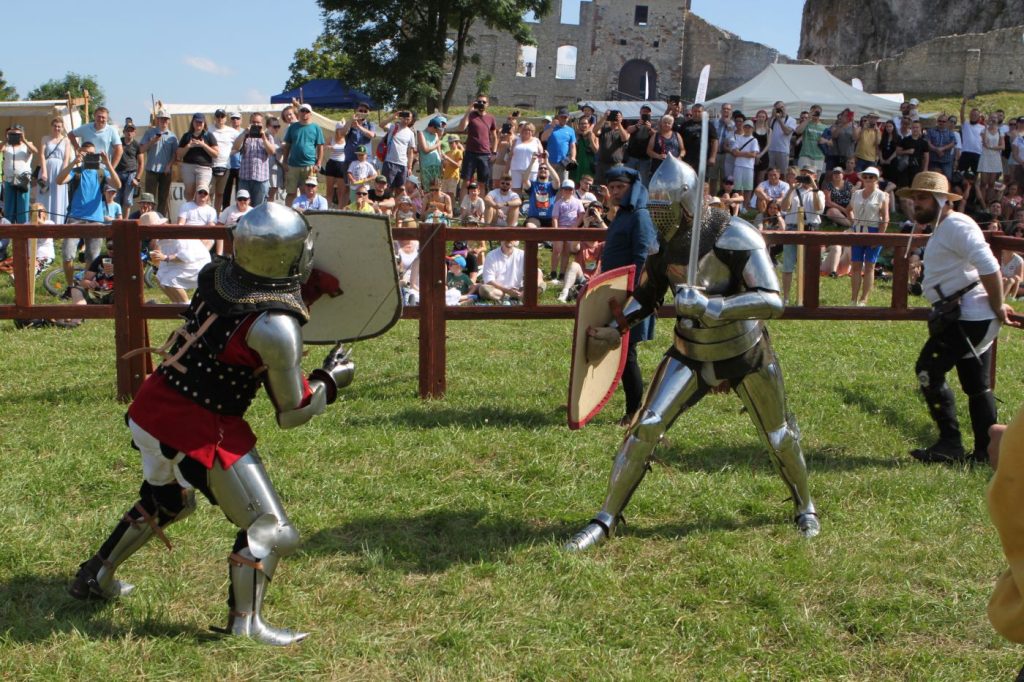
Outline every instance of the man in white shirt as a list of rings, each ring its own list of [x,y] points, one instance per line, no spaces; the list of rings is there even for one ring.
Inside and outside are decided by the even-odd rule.
[[[490,192],[485,196],[484,201],[487,210],[485,220],[488,225],[496,225],[513,226],[517,224],[522,201],[521,197],[511,189],[512,180],[511,175],[507,174],[500,178],[498,187]]]
[[[781,180],[781,172],[785,167],[780,168],[772,167],[767,171],[767,179],[758,184],[754,191],[754,195],[751,199],[750,204],[751,208],[757,208],[760,213],[764,213],[769,202],[773,200],[780,201],[790,188],[789,184]]]
[[[318,179],[314,176],[310,176],[305,179],[303,191],[292,203],[292,208],[301,213],[310,210],[329,210],[329,205],[326,198],[318,194]]]
[[[214,114],[215,124],[209,130],[217,141],[217,155],[213,161],[213,174],[211,188],[212,195],[214,199],[213,204],[215,208],[225,206],[224,190],[229,176],[230,157],[234,143],[242,132],[227,123],[227,112],[222,109],[217,109]]]
[[[512,241],[502,240],[500,247],[487,253],[480,278],[481,283],[477,292],[482,300],[499,301],[503,302],[522,299],[524,287],[524,252],[518,248],[518,241]]]
[[[413,119],[411,111],[401,111],[387,136],[387,153],[380,172],[388,179],[388,186],[394,189],[404,185],[408,178],[409,170],[412,168],[416,143],[416,137],[411,127]]]
[[[960,117],[963,122],[961,128],[961,151],[957,168],[962,172],[969,169],[976,172],[982,151],[982,136],[985,131],[984,120],[978,108],[971,108],[969,118],[965,118],[964,113],[967,99],[963,98],[961,104]]]
[[[239,219],[251,210],[252,210],[250,192],[245,189],[239,189],[236,193],[235,204],[227,207],[221,212],[218,221],[219,223],[229,227],[236,225]]]
[[[1000,268],[977,223],[967,215],[953,211],[952,203],[962,198],[950,193],[948,180],[940,172],[918,172],[911,187],[899,190],[899,196],[913,201],[914,218],[919,224],[938,223],[925,249],[923,292],[933,306],[929,321],[929,334],[915,366],[921,392],[939,431],[939,440],[932,446],[911,451],[914,458],[927,463],[987,462],[988,430],[996,421],[996,408],[989,381],[992,358],[992,343],[998,334],[1000,324],[1019,325],[1011,321],[1012,308],[1004,303]],[[963,447],[953,392],[946,381],[946,373],[956,367],[962,389],[967,396],[974,437],[973,451],[969,454]]]

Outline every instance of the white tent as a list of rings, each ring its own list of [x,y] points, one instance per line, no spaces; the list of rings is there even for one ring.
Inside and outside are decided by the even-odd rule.
[[[26,137],[38,146],[42,137],[50,133],[50,122],[52,118],[58,117],[62,118],[66,130],[71,130],[81,125],[81,117],[77,109],[69,113],[67,100],[43,100],[33,101],[0,102],[0,125],[4,130],[15,124],[21,124],[25,130]],[[33,163],[39,163],[37,158]]]
[[[243,114],[243,127],[247,127],[249,115],[253,113],[262,113],[266,116],[273,115],[279,116],[285,105],[265,104],[173,104],[163,103],[163,107],[171,117],[170,128],[179,136],[188,130],[192,116],[196,113],[203,113],[206,117],[208,126],[212,126],[214,121],[214,112],[218,109],[222,109],[229,113],[236,112]],[[311,122],[318,124],[323,129],[328,141],[333,137],[335,126],[335,121],[314,111]],[[138,127],[137,138],[139,139],[147,126],[147,121],[137,119],[134,124]]]
[[[707,105],[711,110],[728,103],[751,118],[760,108],[769,111],[776,101],[785,101],[789,115],[794,117],[814,104],[821,105],[824,119],[830,120],[846,108],[852,109],[857,118],[870,112],[877,112],[884,118],[891,118],[899,109],[899,103],[858,90],[830,74],[822,65],[771,64],[755,77],[733,90],[708,101]]]

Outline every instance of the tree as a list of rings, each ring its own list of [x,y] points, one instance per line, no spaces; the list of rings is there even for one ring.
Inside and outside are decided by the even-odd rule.
[[[524,13],[531,12],[540,18],[551,10],[552,0],[375,0],[317,0],[324,14],[324,32],[317,42],[332,44],[338,48],[335,59],[345,59],[347,63],[344,73],[348,84],[364,90],[380,101],[429,110],[449,107],[464,65],[477,59],[470,51],[473,42],[471,30],[475,22],[509,33],[521,44],[535,44],[530,27],[523,19]],[[445,74],[450,71],[449,87],[444,88]],[[292,79],[297,75],[293,67]]]
[[[0,70],[0,101],[18,101],[18,95],[16,89],[7,83],[3,76],[3,72]]]
[[[295,51],[292,63],[289,68],[291,74],[284,87],[285,90],[295,89],[314,79],[334,79],[347,81],[352,77],[350,60],[343,50],[341,44],[337,37],[330,34],[324,33],[315,40],[311,48],[301,48]]]
[[[93,75],[82,75],[69,71],[62,79],[58,80],[53,79],[44,83],[28,93],[28,100],[46,100],[65,99],[70,91],[72,98],[82,97],[86,89],[90,95],[90,107],[93,111],[98,107],[103,106],[105,102],[105,94]]]

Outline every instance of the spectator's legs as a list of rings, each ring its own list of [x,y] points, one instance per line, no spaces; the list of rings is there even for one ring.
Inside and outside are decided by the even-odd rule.
[[[194,195],[197,184],[197,168],[196,164],[182,163],[179,166],[181,175],[181,179],[184,185],[184,197],[185,201],[190,201]]]
[[[264,203],[267,199],[269,185],[269,181],[243,180],[239,179],[238,190],[245,189],[250,193],[250,205],[254,208]]]
[[[124,217],[128,216],[133,205],[135,188],[134,183],[137,173],[134,171],[125,173],[118,173],[119,180],[121,181],[121,188],[119,189],[115,200],[121,205]]]
[[[558,301],[567,302],[569,292],[575,284],[577,280],[582,274],[582,268],[575,260],[569,264],[565,274],[561,291],[558,297]]]
[[[787,152],[781,152],[769,151],[769,167],[778,169],[784,177],[789,164],[789,156]]]
[[[235,168],[236,169],[228,169],[227,178],[225,182],[223,194],[224,198],[219,210],[223,210],[232,203],[232,198],[233,192],[240,188],[239,181],[239,169]]]

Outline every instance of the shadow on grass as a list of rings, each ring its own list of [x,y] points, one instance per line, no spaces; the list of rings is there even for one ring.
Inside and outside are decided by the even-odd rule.
[[[348,421],[349,425],[358,426],[393,425],[398,424],[414,428],[433,428],[458,426],[469,428],[481,427],[485,424],[489,427],[534,427],[565,426],[565,406],[560,406],[545,410],[541,409],[516,409],[510,406],[492,405],[483,405],[471,408],[452,408],[436,401],[428,401],[414,408],[406,409],[393,413],[383,413],[366,417],[351,417]]]
[[[148,637],[169,638],[187,637],[198,641],[217,639],[217,635],[185,625],[150,617],[132,624],[130,628],[122,628],[112,624],[108,615],[113,607],[112,602],[94,601],[81,602],[71,598],[66,591],[70,578],[32,575],[19,575],[0,582],[0,641],[33,642],[48,640],[54,633],[80,632],[93,639],[119,639],[129,634]]]
[[[767,471],[773,471],[773,466],[766,449],[758,443],[741,446],[726,446],[710,443],[694,450],[685,450],[671,444],[671,430],[666,437],[670,444],[658,448],[653,456],[655,461],[682,471],[717,473],[728,467],[743,466],[763,467]],[[861,469],[891,469],[901,466],[897,457],[889,458],[856,454],[844,446],[825,450],[805,449],[804,453],[810,472],[827,471],[849,471]]]
[[[431,573],[443,571],[454,564],[501,560],[515,547],[567,539],[576,528],[566,523],[533,523],[476,510],[434,510],[415,516],[366,516],[336,527],[322,530],[305,541],[301,552],[313,555],[342,553],[360,555],[362,560],[357,570],[369,571],[376,568],[413,573]]]
[[[905,415],[893,408],[891,404],[885,400],[869,393],[864,389],[858,389],[848,386],[838,386],[835,390],[844,403],[857,408],[865,415],[871,415],[873,419],[879,419],[888,426],[900,432],[913,435],[913,441],[925,442],[933,439],[935,434],[930,422],[925,423],[920,421],[911,422],[906,419]],[[920,415],[926,416],[926,406],[921,402],[920,407]]]

